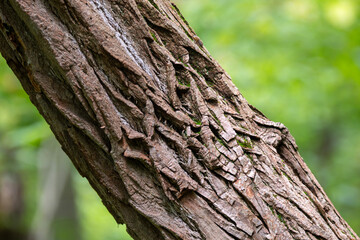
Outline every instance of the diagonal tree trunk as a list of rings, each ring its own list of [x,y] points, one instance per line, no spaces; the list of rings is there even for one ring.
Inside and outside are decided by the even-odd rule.
[[[117,222],[127,224],[128,232],[136,239],[345,239],[359,239],[338,213],[298,153],[295,141],[284,125],[270,121],[244,99],[225,72],[211,56],[182,16],[176,6],[167,0],[3,0],[0,4],[0,50],[28,93],[31,100],[49,124],[52,130],[82,176],[87,178]]]

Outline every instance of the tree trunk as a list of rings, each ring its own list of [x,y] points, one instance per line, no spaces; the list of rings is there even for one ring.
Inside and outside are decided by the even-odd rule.
[[[3,0],[0,4],[0,49],[34,104],[49,124],[52,130],[82,176],[88,179],[118,223],[126,223],[128,232],[135,239],[360,239],[340,216],[298,153],[294,139],[283,124],[270,121],[244,99],[225,72],[211,56],[182,16],[175,5],[166,0]]]

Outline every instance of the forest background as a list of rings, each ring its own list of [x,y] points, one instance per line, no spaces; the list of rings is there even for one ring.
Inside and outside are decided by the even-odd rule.
[[[175,2],[206,47],[229,74],[245,98],[272,120],[284,123],[295,138],[302,156],[340,213],[356,232],[360,233],[360,36],[359,0],[220,0],[177,0]],[[132,239],[126,235],[125,226],[118,226],[86,181],[82,179],[61,151],[48,126],[31,103],[2,57],[0,63],[0,231],[25,236],[31,234],[39,239],[83,239],[90,240],[111,239]]]

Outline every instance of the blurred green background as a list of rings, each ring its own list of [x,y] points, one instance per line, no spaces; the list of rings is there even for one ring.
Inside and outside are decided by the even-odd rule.
[[[359,0],[216,0],[177,0],[175,2],[206,47],[231,76],[245,98],[272,120],[284,123],[295,138],[302,156],[317,178],[340,213],[356,232],[360,233],[360,67],[360,37]],[[17,81],[2,58],[0,64],[0,239],[23,239],[31,235],[37,240],[64,239],[84,239],[89,240],[112,239],[132,239],[126,235],[125,226],[118,226],[85,180],[80,177],[60,150],[47,125],[31,104]]]

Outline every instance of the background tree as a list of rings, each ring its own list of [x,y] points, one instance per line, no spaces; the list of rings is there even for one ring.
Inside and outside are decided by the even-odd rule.
[[[220,138],[219,138],[221,140],[221,138],[227,138],[223,136],[220,136]],[[210,98],[211,101],[213,101],[214,99],[213,100]],[[185,66],[185,67],[188,67],[188,66]],[[214,88],[216,88],[215,86]],[[265,124],[263,123],[263,125]],[[205,127],[206,125],[204,125]],[[209,100],[209,99],[206,99]],[[221,122],[221,119],[220,122]],[[246,148],[246,145],[245,148]],[[196,123],[196,121],[195,122]],[[200,135],[202,135],[200,134]],[[225,140],[227,140],[225,139]],[[200,45],[201,46],[201,45]],[[186,63],[185,64],[186,64]],[[181,64],[180,64],[181,65]],[[190,66],[191,67],[191,66]],[[205,74],[206,75],[206,74]],[[36,85],[35,85],[36,86]],[[201,90],[201,89],[200,89]],[[216,100],[216,99],[215,99]],[[215,102],[216,102],[216,101]],[[215,118],[216,119],[216,118]],[[216,125],[216,124],[215,124]],[[214,127],[214,126],[213,126]],[[244,147],[244,146],[243,146]]]

